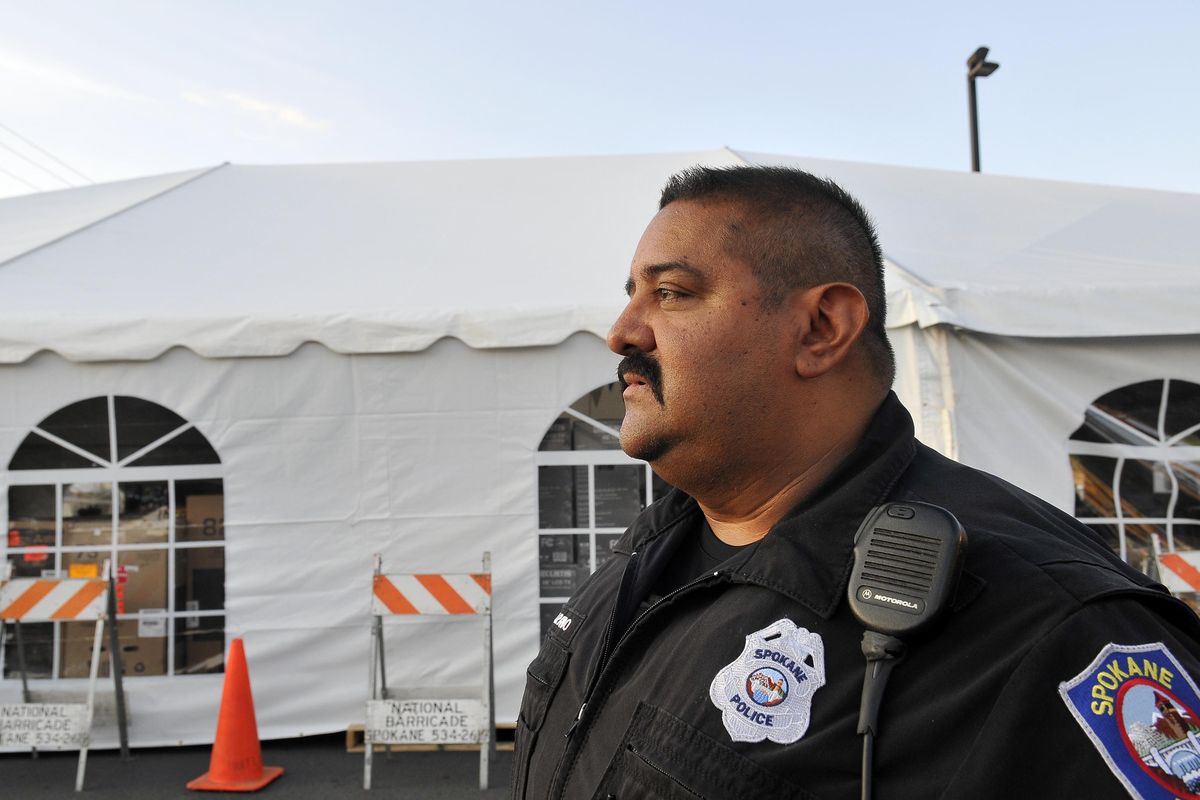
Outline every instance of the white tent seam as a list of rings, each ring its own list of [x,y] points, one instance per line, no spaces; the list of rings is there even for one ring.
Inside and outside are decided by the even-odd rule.
[[[224,162],[184,179],[180,182],[110,213],[104,215],[81,226],[31,248],[0,262],[0,268],[27,256],[78,234],[142,205],[159,198],[168,193],[183,187],[224,167],[229,166],[230,162]]]
[[[721,149],[734,157],[744,165],[751,167],[752,163],[740,153],[727,145],[721,147]]]

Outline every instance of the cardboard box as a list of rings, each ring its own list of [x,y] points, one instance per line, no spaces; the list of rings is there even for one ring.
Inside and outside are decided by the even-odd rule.
[[[106,547],[110,546],[112,542],[112,529],[110,517],[92,517],[88,518],[64,518],[63,523],[63,546],[83,546]]]
[[[224,539],[224,495],[216,495],[192,495],[186,498],[181,509],[177,509],[177,517],[182,513],[182,522],[177,518],[176,537],[177,541],[219,541]]]
[[[138,620],[120,620],[117,627],[120,638],[120,651],[123,676],[134,677],[166,674],[167,637],[138,638]],[[60,664],[59,673],[61,678],[87,678],[90,672],[95,626],[95,622],[70,622],[61,624]],[[110,635],[106,627],[102,640],[99,677],[110,676],[109,639]]]
[[[95,627],[95,622],[66,622],[60,624],[59,660],[59,676],[65,678],[84,678],[89,677]],[[101,675],[109,675],[106,665],[107,651],[103,649],[101,657]],[[104,636],[107,638],[107,624]]]
[[[168,604],[167,583],[168,569],[167,562],[168,551],[164,549],[151,550],[119,551],[119,565],[125,568],[126,582],[122,585],[119,580],[117,586],[118,614],[134,614],[143,609],[166,609]]]
[[[119,520],[118,526],[119,544],[147,544],[151,543],[166,544],[168,539],[168,520],[169,510],[163,506],[139,517],[124,517]]]
[[[125,566],[125,583],[117,582],[118,614],[132,614],[145,608],[162,609],[167,608],[167,549],[133,551],[119,551],[118,566]],[[73,570],[80,577],[93,574],[100,576],[104,560],[110,558],[110,550],[98,550],[76,553],[62,553],[62,571],[64,575],[71,575]]]

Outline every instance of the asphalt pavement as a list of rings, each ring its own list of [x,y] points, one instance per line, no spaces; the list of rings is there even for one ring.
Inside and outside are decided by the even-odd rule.
[[[375,753],[371,791],[363,791],[363,753],[347,753],[344,733],[262,743],[264,765],[284,767],[284,775],[254,796],[292,800],[326,800],[330,798],[402,798],[414,800],[462,800],[506,798],[512,765],[512,752],[498,752],[492,765],[491,788],[481,792],[478,785],[479,752],[455,751]],[[154,800],[176,798],[247,798],[245,794],[187,791],[185,784],[208,770],[211,749],[206,747],[135,749],[130,760],[122,761],[117,751],[94,751],[89,753],[84,791],[78,795],[73,791],[78,757],[76,752],[43,752],[35,759],[28,754],[0,753],[0,798],[18,800],[77,797],[90,800]]]

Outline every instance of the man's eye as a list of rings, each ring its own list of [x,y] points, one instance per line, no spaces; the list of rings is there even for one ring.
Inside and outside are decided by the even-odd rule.
[[[685,294],[677,290],[665,287],[658,287],[655,291],[660,300],[667,301],[680,299],[686,296]]]

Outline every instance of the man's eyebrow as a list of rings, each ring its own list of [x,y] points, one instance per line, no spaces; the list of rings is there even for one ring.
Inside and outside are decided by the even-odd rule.
[[[646,265],[640,269],[640,276],[647,280],[667,272],[682,272],[698,281],[702,281],[706,278],[703,271],[685,262],[672,261]],[[632,276],[627,279],[625,286],[626,294],[632,294],[634,286],[634,280]]]

